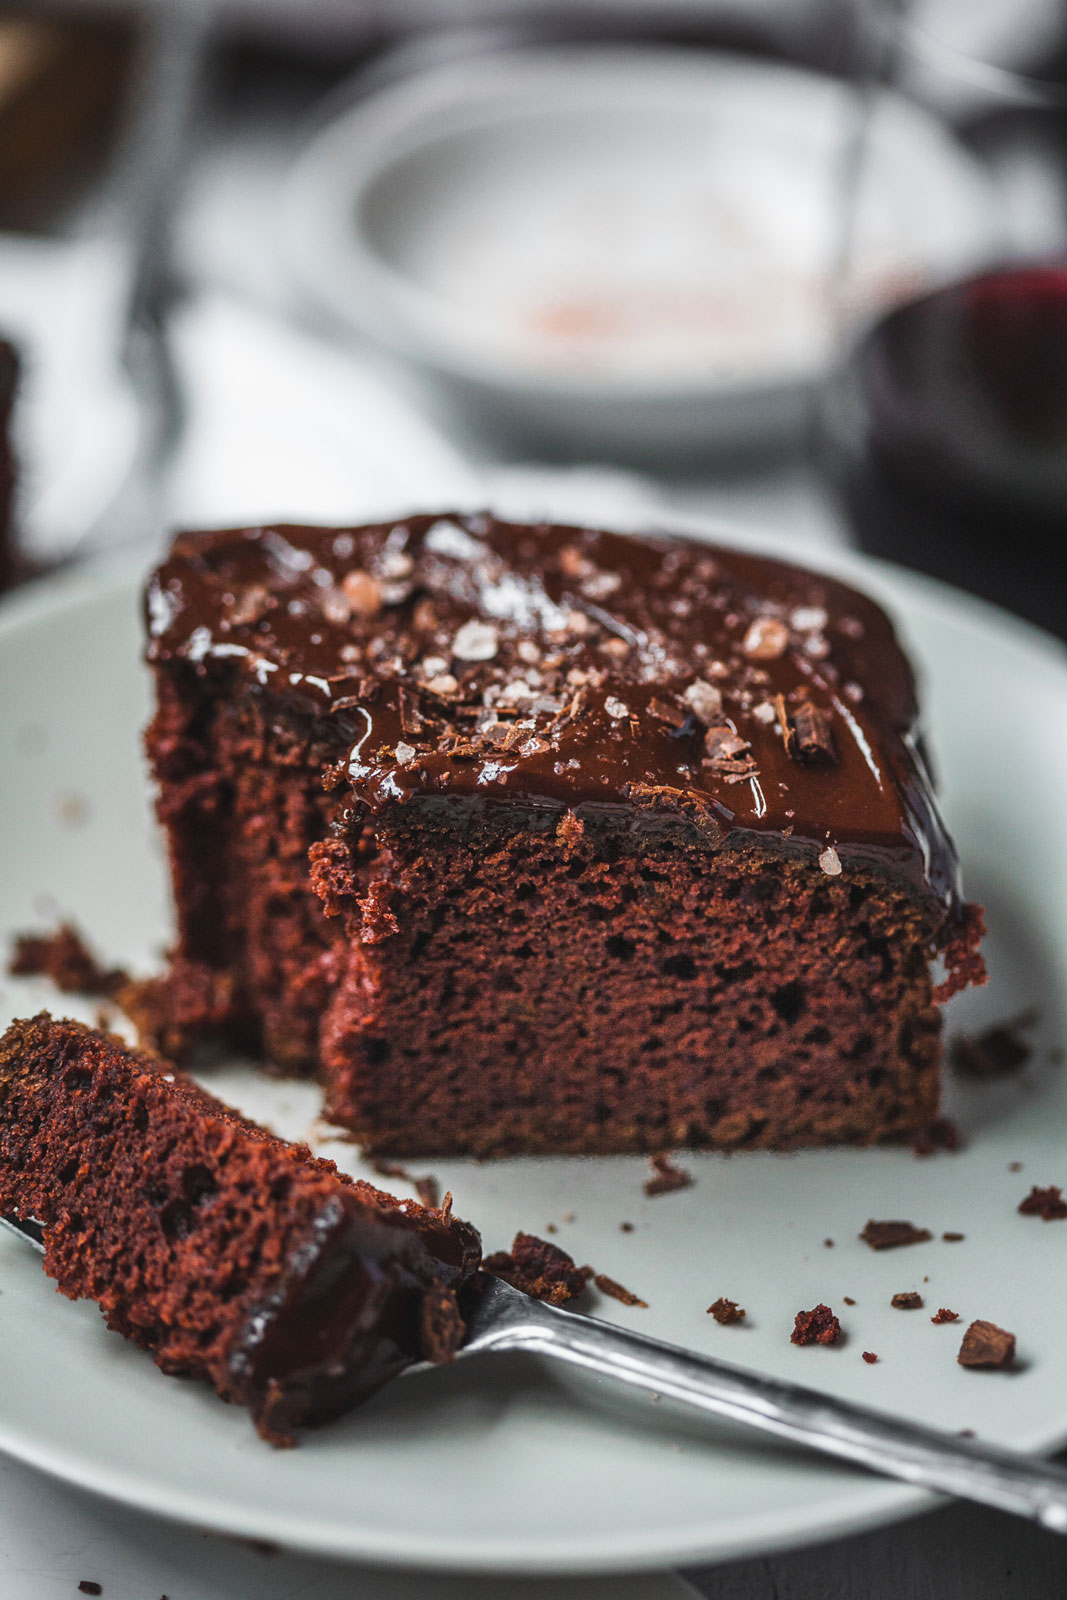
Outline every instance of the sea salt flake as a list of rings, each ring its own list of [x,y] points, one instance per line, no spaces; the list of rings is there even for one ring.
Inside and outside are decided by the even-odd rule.
[[[620,720],[629,716],[629,707],[615,696],[608,696],[604,703],[604,709],[613,720]]]
[[[692,710],[702,721],[710,723],[722,713],[722,695],[719,689],[702,679],[697,679],[684,691],[683,698]]]
[[[840,875],[842,871],[842,865],[839,857],[833,846],[827,846],[819,855],[819,866],[825,874],[832,876]]]
[[[825,608],[819,606],[797,607],[791,614],[791,625],[799,632],[818,632],[824,630],[828,621],[828,615]]]
[[[482,661],[491,659],[496,655],[498,646],[498,636],[496,628],[489,624],[473,619],[459,628],[452,642],[452,654],[462,661]]]
[[[773,724],[776,720],[776,709],[771,701],[763,701],[753,706],[751,713],[758,721],[766,725]]]
[[[414,747],[404,742],[400,742],[396,745],[395,754],[398,765],[403,766],[407,766],[415,759],[416,751]]]
[[[409,577],[414,570],[414,560],[407,551],[385,548],[380,554],[375,564],[379,576],[389,581]]]
[[[581,585],[581,591],[584,596],[593,600],[601,600],[607,598],[621,587],[622,580],[619,574],[610,572],[598,572],[583,581]]]
[[[455,524],[442,519],[436,523],[427,531],[424,542],[425,548],[439,555],[457,560],[468,561],[486,554],[486,546]]]

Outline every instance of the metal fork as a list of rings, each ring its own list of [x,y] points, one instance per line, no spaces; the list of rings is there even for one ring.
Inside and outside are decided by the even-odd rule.
[[[559,1360],[717,1416],[724,1417],[923,1488],[986,1504],[1034,1520],[1058,1534],[1067,1532],[1067,1472],[1036,1458],[904,1420],[795,1384],[735,1366],[591,1317],[541,1303],[496,1278],[466,1308],[467,1330],[460,1357],[518,1350]],[[43,1234],[39,1224],[0,1217],[0,1223],[44,1251]]]

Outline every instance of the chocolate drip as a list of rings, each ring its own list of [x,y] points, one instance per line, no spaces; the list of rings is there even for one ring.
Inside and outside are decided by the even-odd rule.
[[[714,847],[760,843],[819,858],[828,872],[851,860],[906,881],[952,915],[959,909],[956,856],[937,809],[917,739],[914,682],[887,616],[871,600],[835,580],[771,559],[736,550],[575,528],[504,523],[485,515],[447,515],[347,530],[281,526],[180,536],[147,588],[150,662],[184,660],[201,673],[232,673],[338,730],[338,775],[367,810],[475,799],[525,807],[632,811],[634,824],[672,814],[695,820]]]

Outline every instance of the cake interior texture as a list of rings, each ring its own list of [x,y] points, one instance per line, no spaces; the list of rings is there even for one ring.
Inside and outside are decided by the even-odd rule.
[[[115,1037],[43,1015],[14,1023],[0,1041],[0,1212],[36,1218],[45,1226],[45,1267],[64,1295],[97,1301],[110,1328],[152,1353],[164,1372],[205,1378],[223,1399],[248,1406],[263,1437],[288,1444],[297,1426],[327,1421],[355,1404],[414,1361],[451,1359],[464,1333],[457,1294],[481,1260],[476,1230],[441,1211],[398,1200],[246,1121],[161,1060],[128,1049]]]
[[[440,516],[357,529],[258,528],[180,537],[148,588],[149,653],[158,708],[146,738],[169,844],[179,934],[170,975],[146,996],[146,1019],[164,1048],[182,1050],[208,1029],[267,1054],[277,1070],[320,1074],[330,1115],[374,1151],[404,1153],[594,1152],[864,1142],[921,1129],[939,1106],[940,999],[981,975],[981,915],[959,896],[956,856],[935,804],[918,731],[913,675],[882,610],[862,594],[825,576],[739,551],[476,517]]]

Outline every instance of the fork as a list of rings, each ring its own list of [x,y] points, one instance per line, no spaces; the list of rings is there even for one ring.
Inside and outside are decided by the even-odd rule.
[[[465,1310],[467,1329],[459,1357],[518,1351],[555,1359],[707,1413],[726,1418],[919,1487],[978,1502],[1033,1520],[1056,1533],[1067,1533],[1067,1472],[1036,1458],[916,1423],[709,1357],[595,1318],[540,1302],[493,1277]],[[38,1223],[0,1216],[1,1224],[43,1252],[44,1233]]]

